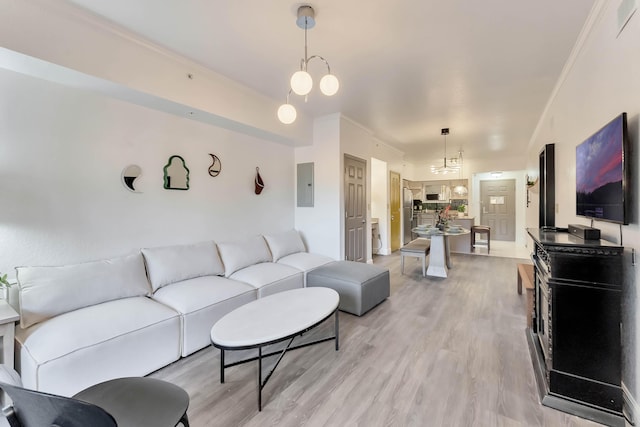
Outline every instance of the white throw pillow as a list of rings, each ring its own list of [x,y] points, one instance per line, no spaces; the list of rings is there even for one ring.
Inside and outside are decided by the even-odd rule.
[[[272,259],[271,255],[264,239],[262,236],[256,236],[244,241],[238,242],[232,242],[218,243],[218,248],[224,265],[226,278],[237,271],[248,266],[264,262],[270,262]]]
[[[154,292],[161,287],[173,283],[197,277],[223,275],[225,270],[213,241],[192,244],[153,248],[143,248],[142,252],[146,262],[148,275]]]
[[[20,290],[20,327],[25,328],[63,313],[108,301],[130,297],[150,295],[150,288],[146,277],[143,258],[141,252],[132,255],[104,260],[71,265],[52,267],[16,267],[17,279]]]
[[[306,252],[306,249],[300,235],[296,229],[283,232],[264,236],[265,239],[273,256],[273,262],[276,262],[283,257],[295,253],[302,252]]]

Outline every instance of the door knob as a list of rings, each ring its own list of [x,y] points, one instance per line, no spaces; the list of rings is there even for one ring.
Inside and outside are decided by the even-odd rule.
[[[363,224],[366,223],[366,220],[363,219],[362,222]]]

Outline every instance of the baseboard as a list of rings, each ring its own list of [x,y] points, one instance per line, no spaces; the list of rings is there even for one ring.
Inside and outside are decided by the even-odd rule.
[[[630,392],[623,381],[621,386],[623,393],[623,413],[629,424],[633,426],[637,425],[637,418],[640,413],[640,407],[634,397]]]
[[[391,248],[381,248],[380,250],[379,248],[375,254],[378,255],[389,255],[392,253],[390,249]]]

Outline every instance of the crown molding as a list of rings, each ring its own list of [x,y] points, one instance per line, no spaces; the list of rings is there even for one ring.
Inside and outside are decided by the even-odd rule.
[[[598,24],[607,8],[608,0],[597,0],[594,4],[567,60],[546,104],[541,114],[535,129],[529,141],[527,152],[530,151],[533,147],[552,105],[571,72],[575,64],[595,26]]]

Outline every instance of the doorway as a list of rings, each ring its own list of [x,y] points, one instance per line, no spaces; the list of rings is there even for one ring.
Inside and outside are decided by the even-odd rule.
[[[390,246],[392,252],[398,250],[401,245],[401,202],[400,189],[401,187],[400,174],[396,172],[390,171],[389,175],[390,177],[389,182],[390,224]]]
[[[500,180],[480,181],[480,205],[481,211],[480,220],[480,224],[491,226],[491,239],[503,241],[515,241],[515,179]]]
[[[344,161],[345,169],[345,259],[351,261],[366,262],[366,162],[356,158],[345,155]]]

